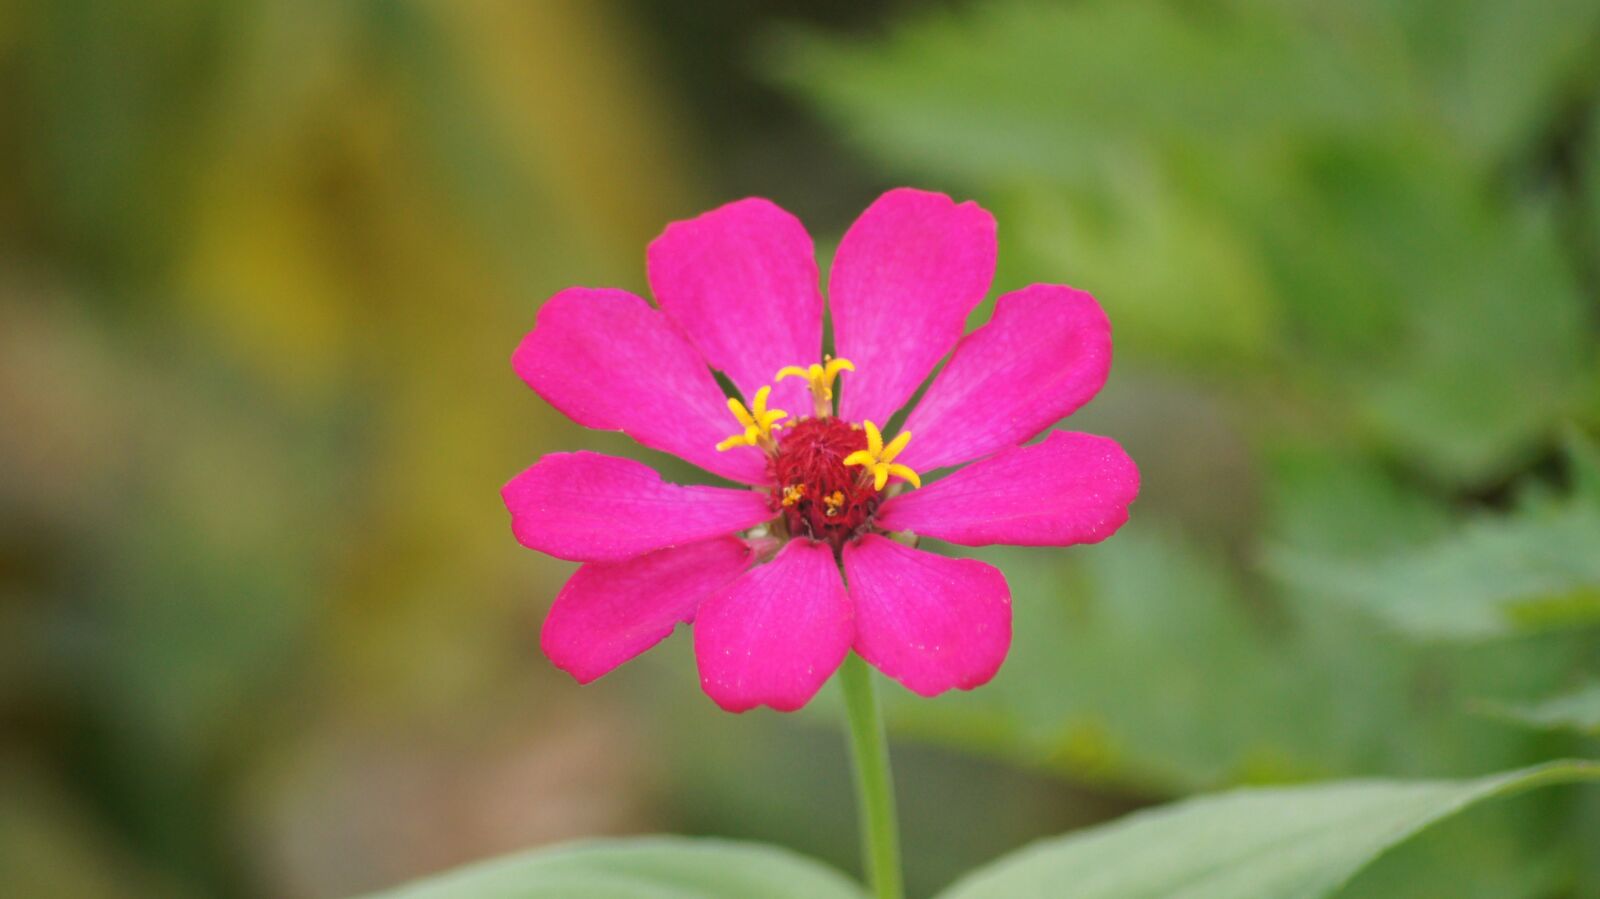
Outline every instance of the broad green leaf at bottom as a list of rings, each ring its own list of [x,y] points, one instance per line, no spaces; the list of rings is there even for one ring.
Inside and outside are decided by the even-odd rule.
[[[629,839],[595,840],[543,849],[472,865],[373,896],[367,899],[752,899],[865,899],[861,888],[836,871],[810,859],[776,847],[719,840],[672,837],[649,837]]]
[[[1419,831],[1479,801],[1548,784],[1600,779],[1600,763],[1568,760],[1467,781],[1349,781],[1310,786],[1240,790],[1153,809],[1108,824],[1038,843],[977,871],[953,885],[939,899],[1040,899],[1069,896],[1079,899],[1310,899],[1331,895],[1365,866]]]

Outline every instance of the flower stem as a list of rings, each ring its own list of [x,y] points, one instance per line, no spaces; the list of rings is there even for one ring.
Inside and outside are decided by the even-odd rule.
[[[839,682],[844,694],[852,754],[854,781],[857,795],[864,867],[876,899],[902,899],[904,893],[900,860],[897,816],[884,727],[870,669],[858,655],[850,653],[839,670]]]

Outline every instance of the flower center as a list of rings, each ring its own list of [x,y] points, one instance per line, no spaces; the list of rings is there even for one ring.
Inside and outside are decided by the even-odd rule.
[[[891,477],[921,487],[919,473],[895,460],[911,439],[911,433],[903,431],[888,443],[872,420],[856,426],[833,417],[834,383],[841,372],[856,370],[849,360],[826,357],[821,364],[786,366],[775,375],[778,382],[790,376],[807,380],[815,404],[815,417],[787,421],[787,411],[767,408],[771,385],[760,387],[748,408],[737,398],[727,399],[728,408],[743,430],[716,444],[719,451],[748,446],[761,448],[768,458],[767,472],[772,482],[771,509],[783,518],[789,536],[829,541],[836,549],[869,527],[872,516]]]
[[[869,478],[863,479],[861,468],[845,466],[844,461],[851,454],[868,449],[867,433],[833,416],[795,420],[780,430],[776,450],[769,458],[769,468],[773,481],[772,504],[775,512],[781,512],[792,536],[806,536],[839,546],[866,526],[879,501],[879,493]]]

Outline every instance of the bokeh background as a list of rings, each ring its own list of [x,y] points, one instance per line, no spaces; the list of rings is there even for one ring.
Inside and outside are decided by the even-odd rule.
[[[570,283],[644,289],[643,248],[665,223],[747,194],[767,195],[805,218],[825,256],[854,215],[885,188],[906,183],[979,200],[1001,222],[1000,290],[1048,280],[1093,290],[1115,322],[1118,359],[1108,390],[1070,426],[1119,438],[1143,466],[1146,487],[1124,532],[1095,548],[977,553],[1004,566],[1015,589],[1018,633],[1008,666],[986,689],[927,702],[887,688],[914,894],[1029,839],[1227,785],[1366,776],[1465,776],[1600,748],[1600,80],[1600,4],[1594,0],[894,2],[268,0],[0,3],[0,895],[23,897],[340,897],[495,853],[587,835],[666,831],[773,840],[855,870],[853,808],[832,690],[801,715],[724,715],[699,693],[685,636],[581,690],[537,653],[537,626],[569,567],[516,546],[496,490],[544,451],[582,447],[659,458],[561,420],[518,381],[507,360],[544,298]],[[1385,861],[1351,888],[1356,896],[1600,896],[1600,796],[1552,790],[1465,816]]]

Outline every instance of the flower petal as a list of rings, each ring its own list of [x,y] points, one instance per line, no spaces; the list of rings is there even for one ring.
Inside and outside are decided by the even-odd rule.
[[[849,420],[885,422],[906,402],[962,334],[967,316],[985,296],[994,275],[997,250],[995,221],[988,212],[972,202],[957,204],[943,194],[900,188],[884,194],[861,215],[842,238],[830,275],[830,301],[837,356],[852,360],[858,369],[841,388],[841,415]]]
[[[773,517],[766,497],[754,491],[700,486],[680,486],[664,482],[652,468],[637,461],[589,452],[549,454],[506,484],[501,494],[511,515],[514,534],[524,546],[571,561],[620,561],[668,546],[689,543],[746,529]]]
[[[1038,444],[1010,448],[974,463],[920,489],[892,498],[879,509],[876,523],[888,530],[909,530],[916,534],[971,546],[995,544],[1062,546],[1102,541],[1122,526],[1128,518],[1128,507],[1138,494],[1140,476],[1135,464],[1114,440],[1094,435],[1057,431]]]
[[[717,591],[701,605],[695,628],[695,647],[704,691],[724,710],[740,712],[762,705],[789,712],[807,703],[843,660],[853,636],[851,606],[829,546],[798,539],[787,544],[772,562],[755,569]]]
[[[586,684],[660,642],[681,622],[693,621],[696,609],[711,592],[739,576],[749,562],[750,552],[744,541],[730,536],[661,550],[622,562],[586,564],[580,567],[558,594],[542,627],[541,647],[554,664]]]
[[[711,366],[724,372],[748,399],[763,385],[772,384],[779,369],[789,365],[807,365],[820,361],[823,308],[813,244],[801,221],[769,200],[749,197],[720,207],[696,218],[672,223],[649,247],[647,257],[650,285],[661,308],[678,323]],[[796,416],[810,414],[811,403],[803,381],[791,379],[775,386],[771,404]]]
[[[1066,286],[1037,284],[999,297],[991,321],[962,338],[951,358],[909,416],[905,426],[915,437],[899,461],[923,471],[967,461],[1026,441],[1086,403],[1104,385],[1112,360],[1111,323],[1092,295]]]
[[[922,696],[933,696],[952,688],[971,689],[988,682],[1000,668],[1011,642],[1011,605],[1008,585],[999,569],[975,560],[949,558],[915,549],[878,535],[869,535],[843,550],[843,561],[856,616],[855,651],[886,674]]]
[[[766,482],[764,457],[760,451],[746,446],[719,453],[716,444],[738,429],[722,393],[698,352],[664,314],[633,294],[615,289],[570,288],[555,295],[540,310],[536,326],[522,341],[512,358],[514,369],[541,397],[582,426],[622,431],[647,447],[669,452],[726,478],[753,484]]]

